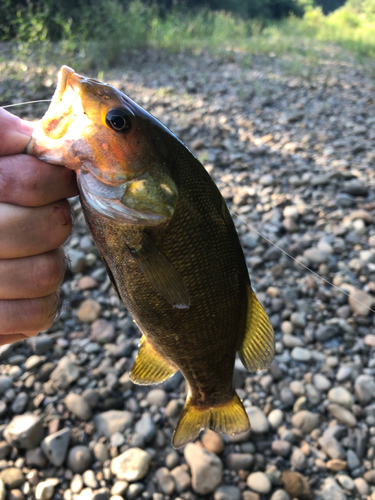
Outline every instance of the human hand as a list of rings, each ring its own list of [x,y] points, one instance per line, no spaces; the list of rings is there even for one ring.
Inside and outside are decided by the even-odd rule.
[[[57,310],[59,299],[59,287],[63,279],[65,268],[65,256],[61,246],[69,237],[72,226],[70,207],[67,198],[78,194],[74,172],[63,167],[49,164],[23,153],[32,133],[33,127],[31,123],[24,121],[0,108],[0,345],[18,341],[34,335],[51,326]]]

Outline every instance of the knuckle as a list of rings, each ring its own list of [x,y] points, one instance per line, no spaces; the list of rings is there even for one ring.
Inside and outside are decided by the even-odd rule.
[[[47,229],[49,239],[52,245],[52,248],[56,248],[62,245],[68,238],[71,232],[72,226],[72,221],[70,203],[66,200],[61,200],[61,201],[51,204],[50,221],[49,227]]]
[[[65,269],[65,259],[63,249],[58,249],[43,255],[38,258],[38,262],[34,271],[34,287],[42,296],[51,294],[52,293],[59,288],[63,280]]]
[[[41,298],[30,300],[28,304],[28,310],[26,314],[30,322],[30,328],[28,328],[27,332],[39,333],[41,331],[48,329],[53,323],[56,313],[58,306],[58,291],[47,296]]]

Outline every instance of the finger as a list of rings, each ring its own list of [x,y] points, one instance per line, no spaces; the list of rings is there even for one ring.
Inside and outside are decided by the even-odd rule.
[[[30,299],[8,300],[0,300],[0,335],[2,338],[7,335],[22,334],[26,336],[30,336],[35,335],[41,331],[48,329],[52,325],[59,303],[59,293],[55,292],[45,297]]]
[[[12,343],[30,338],[26,335],[22,334],[17,334],[1,335],[0,333],[0,346]]]
[[[61,200],[54,203],[40,207],[30,208],[2,203],[0,203],[0,259],[13,259],[46,253],[59,247],[66,241],[70,234],[72,226],[71,212],[69,203],[65,200]]]
[[[33,125],[29,122],[25,121],[1,108],[0,109],[0,156],[10,155],[22,153],[25,150],[26,146],[30,139],[33,129]]]
[[[8,259],[0,260],[0,299],[15,299],[44,297],[52,293],[59,288],[63,280],[65,272],[65,258],[63,249],[61,247],[45,254],[16,259]]]
[[[0,157],[0,201],[2,202],[25,206],[39,206],[48,204],[54,201],[76,196],[78,192],[75,173],[67,168],[46,163],[28,155],[15,155]]]

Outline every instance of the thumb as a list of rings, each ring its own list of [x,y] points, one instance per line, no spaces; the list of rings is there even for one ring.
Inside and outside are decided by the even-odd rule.
[[[22,119],[0,108],[0,157],[5,156],[19,154],[24,152],[26,146],[29,141],[33,131],[33,124]]]

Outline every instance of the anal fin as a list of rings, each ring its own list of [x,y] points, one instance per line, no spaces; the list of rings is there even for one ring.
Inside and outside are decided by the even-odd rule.
[[[245,338],[238,352],[240,358],[243,364],[248,371],[256,371],[267,367],[271,363],[274,356],[275,348],[274,331],[270,321],[265,311],[259,302],[253,290],[249,288],[248,297],[248,307]]]
[[[246,432],[250,429],[250,423],[241,401],[235,391],[232,399],[227,403],[211,407],[201,407],[193,406],[188,397],[173,435],[172,444],[174,448],[179,448],[196,439],[199,435],[201,431],[208,428],[216,432],[224,433],[230,435]]]
[[[131,381],[139,385],[149,385],[161,383],[176,373],[177,369],[165,360],[151,345],[146,339],[144,335],[143,335],[140,342],[140,348],[136,359],[131,371],[130,376]]]

